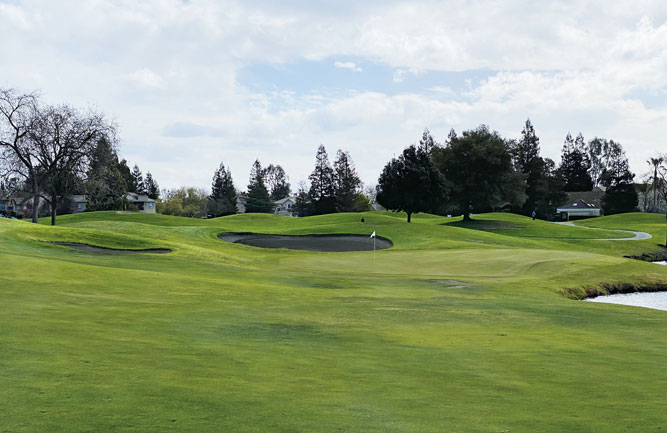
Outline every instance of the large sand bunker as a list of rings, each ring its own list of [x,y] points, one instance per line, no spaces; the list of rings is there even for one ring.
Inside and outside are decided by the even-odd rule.
[[[321,235],[275,235],[251,233],[223,233],[217,236],[225,241],[263,248],[279,248],[310,251],[329,252],[372,251],[374,248],[374,240],[366,235],[343,234]],[[389,248],[394,245],[389,239],[381,237],[376,237],[375,242],[375,249],[379,250]]]
[[[141,249],[137,250],[125,249],[116,249],[96,246],[80,243],[57,242],[53,242],[53,244],[69,247],[81,251],[86,252],[108,254],[137,254],[141,253],[164,254],[169,253],[173,250],[167,249]]]

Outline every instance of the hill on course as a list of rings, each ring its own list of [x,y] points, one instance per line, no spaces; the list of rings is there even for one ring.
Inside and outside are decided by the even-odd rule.
[[[298,219],[272,215],[250,214],[203,220],[154,215],[93,212],[60,217],[56,228],[0,218],[0,431],[15,432],[166,432],[234,431],[239,432],[444,432],[599,432],[656,431],[664,427],[667,402],[667,312],[639,308],[580,302],[562,295],[578,296],[584,287],[626,283],[641,285],[667,284],[667,267],[622,257],[658,250],[665,237],[664,215],[628,214],[587,220],[572,228],[510,214],[484,214],[465,224],[458,219],[419,214],[407,225],[405,215],[382,212],[328,215]],[[393,247],[376,253],[366,251],[330,253],[258,248],[222,241],[216,236],[225,232],[285,234],[369,234],[374,232],[393,241]],[[73,249],[53,242],[86,244],[104,248],[172,250],[167,254],[103,254]],[[632,237],[622,229],[651,233],[654,239],[634,241],[603,241],[595,239]]]

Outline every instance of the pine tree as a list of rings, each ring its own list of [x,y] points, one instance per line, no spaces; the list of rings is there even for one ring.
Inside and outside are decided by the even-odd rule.
[[[299,185],[295,200],[295,205],[294,205],[296,212],[299,217],[303,217],[309,215],[310,204],[309,197],[308,189],[306,186],[305,182],[301,181]]]
[[[428,154],[432,153],[433,148],[437,146],[437,144],[430,133],[429,129],[425,128],[421,139],[419,143],[420,148],[421,148]]]
[[[513,163],[515,170],[523,175],[526,185],[526,194],[527,198],[521,209],[522,213],[529,216],[533,211],[538,212],[538,202],[542,201],[547,193],[548,186],[545,163],[544,159],[540,157],[540,150],[539,139],[536,134],[530,119],[527,119],[519,141],[513,141],[510,147]],[[540,212],[540,217],[545,217],[546,215]]]
[[[336,208],[335,198],[334,177],[333,170],[329,162],[327,153],[324,146],[320,144],[316,156],[316,163],[315,168],[309,177],[311,184],[309,194],[312,209],[312,213],[317,215],[331,213],[335,212]]]
[[[215,217],[237,213],[237,209],[236,205],[237,197],[230,170],[225,168],[222,162],[214,174],[212,186],[212,192],[208,200],[208,212]]]
[[[620,150],[613,159],[610,160],[609,168],[604,171],[601,176],[602,182],[607,188],[602,199],[602,208],[606,215],[627,212],[633,212],[637,210],[638,200],[638,195],[633,182],[635,175],[630,171],[628,160],[621,146],[617,143]]]
[[[250,179],[247,190],[246,201],[246,213],[269,213],[273,212],[274,206],[265,184],[264,175],[260,162],[256,160],[251,168]]]
[[[573,140],[571,134],[568,132],[562,149],[561,164],[559,168],[559,173],[563,180],[565,191],[590,191],[593,187],[593,182],[589,173],[590,163],[586,149],[585,143],[581,134],[579,134],[576,140]]]
[[[150,172],[147,172],[143,183],[143,189],[148,197],[155,200],[159,199],[160,194],[159,191],[159,186],[152,176]]]
[[[357,209],[355,198],[361,191],[361,181],[354,166],[352,159],[347,151],[338,150],[336,160],[334,163],[334,192],[337,212],[353,212]]]
[[[128,191],[139,194],[147,194],[146,185],[143,178],[142,173],[137,164],[135,164],[132,171],[131,175],[133,180],[132,185],[128,185]]]
[[[110,142],[104,138],[99,140],[92,154],[87,175],[86,190],[88,203],[86,208],[92,211],[105,210],[118,210],[122,209],[123,199],[127,191],[127,187],[119,168],[120,166],[116,152]]]

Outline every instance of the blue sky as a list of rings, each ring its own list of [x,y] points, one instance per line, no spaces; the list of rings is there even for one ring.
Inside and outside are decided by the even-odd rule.
[[[621,141],[639,178],[647,171],[646,158],[667,150],[667,3],[660,1],[580,1],[536,2],[524,0],[369,1],[361,2],[182,0],[94,0],[88,1],[0,0],[0,42],[3,54],[0,85],[27,91],[39,90],[45,102],[100,109],[118,123],[121,155],[153,174],[162,187],[193,186],[208,188],[214,171],[220,162],[231,168],[238,189],[245,189],[253,160],[283,165],[293,185],[309,176],[318,144],[325,144],[332,159],[339,148],[349,150],[366,185],[374,185],[384,164],[428,129],[442,142],[451,128],[461,131],[484,123],[509,138],[518,138],[526,118],[530,117],[541,140],[542,155],[558,160],[565,134],[582,132],[587,140],[597,136]]]

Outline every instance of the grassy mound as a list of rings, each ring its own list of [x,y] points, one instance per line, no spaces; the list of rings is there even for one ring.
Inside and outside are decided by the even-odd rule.
[[[640,230],[664,240],[664,215],[632,214],[583,220],[580,227],[562,226],[509,214],[478,214],[472,222],[418,213],[408,225],[403,214],[384,212],[327,215],[298,219],[273,215],[241,215],[205,220],[133,213],[99,212],[60,217],[58,227],[0,219],[0,404],[2,431],[169,431],[190,432],[213,431],[348,431],[371,432],[587,431],[592,432],[654,431],[664,425],[667,341],[667,315],[660,311],[574,301],[589,289],[667,284],[667,268],[623,257],[659,250],[655,240],[606,242],[595,239],[631,236],[621,230]],[[368,236],[374,232],[393,241],[394,247],[380,251],[332,253],[254,248],[218,240],[219,232],[245,232],[290,235],[348,233]],[[172,249],[173,254],[98,255],[56,246],[49,242],[73,242],[119,249]],[[573,402],[601,402],[594,408]]]

